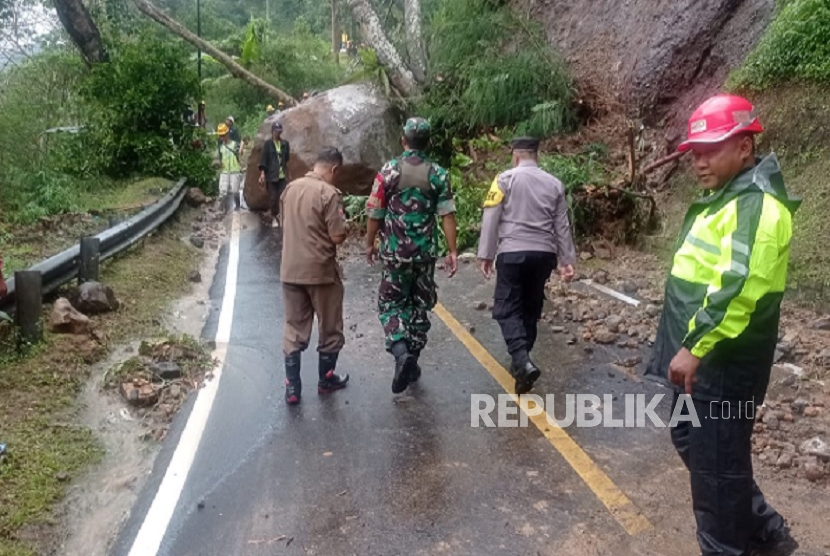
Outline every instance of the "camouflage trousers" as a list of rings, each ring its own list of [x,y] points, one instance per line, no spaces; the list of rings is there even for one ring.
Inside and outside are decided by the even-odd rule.
[[[421,263],[409,263],[385,261],[379,291],[379,319],[384,328],[387,352],[391,347],[397,341],[405,341],[410,352],[419,353],[427,343],[427,334],[431,326],[427,313],[434,307],[437,301],[437,292],[434,278],[435,262]]]

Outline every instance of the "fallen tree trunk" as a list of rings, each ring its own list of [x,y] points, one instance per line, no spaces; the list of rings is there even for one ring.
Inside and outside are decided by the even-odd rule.
[[[378,60],[388,72],[390,82],[403,96],[408,97],[416,96],[420,91],[420,84],[411,70],[404,62],[398,51],[385,34],[380,21],[375,11],[367,0],[347,0],[353,12],[354,18],[359,23],[364,40],[376,51]]]
[[[185,28],[147,0],[132,0],[139,11],[180,37],[213,57],[225,66],[232,75],[265,92],[275,98],[293,105],[297,104],[296,100],[290,95],[268,83],[236,63],[231,57]]]

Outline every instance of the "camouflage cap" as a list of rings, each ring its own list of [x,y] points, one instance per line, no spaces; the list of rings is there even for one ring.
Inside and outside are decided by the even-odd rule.
[[[412,139],[430,139],[431,127],[428,121],[423,118],[417,117],[412,117],[407,120],[403,129],[405,137]]]

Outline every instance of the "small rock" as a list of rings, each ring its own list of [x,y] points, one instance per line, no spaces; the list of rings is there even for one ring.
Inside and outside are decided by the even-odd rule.
[[[779,419],[771,412],[769,412],[764,414],[762,421],[769,429],[773,430],[777,430],[779,427]]]
[[[619,363],[621,366],[629,368],[634,368],[642,362],[642,356],[634,356],[621,360]]]
[[[630,281],[623,281],[621,285],[622,291],[627,294],[635,294],[638,290],[638,286],[634,283]]]
[[[581,253],[580,254],[580,258],[582,261],[586,261],[592,259],[593,257],[593,255],[589,252],[583,252]]]
[[[158,377],[163,380],[173,380],[182,377],[182,369],[176,362],[157,362],[150,366],[150,370]]]
[[[794,345],[786,340],[781,340],[777,346],[777,350],[781,352],[783,356],[787,356],[791,354],[794,349]]]
[[[476,253],[470,252],[464,252],[458,256],[458,260],[466,264],[468,264],[473,261],[476,260],[477,256]]]
[[[800,447],[800,452],[817,458],[824,462],[830,462],[830,446],[819,437],[815,437],[802,443]]]
[[[205,507],[205,502],[204,500],[200,500],[197,504],[197,509],[199,510],[203,510]]]
[[[830,331],[830,316],[824,316],[814,321],[810,324],[810,328],[816,330],[826,331]]]
[[[784,352],[780,351],[779,349],[775,349],[773,361],[774,363],[778,363],[785,356]]]
[[[805,408],[803,412],[804,416],[809,417],[817,417],[821,412],[819,408],[814,406],[809,406]]]
[[[191,244],[195,247],[200,249],[204,247],[205,243],[204,239],[200,237],[196,236],[191,236],[190,239]]]
[[[638,337],[639,334],[639,330],[636,328],[632,327],[627,331],[627,335],[631,337]]]
[[[468,328],[468,331],[472,334],[474,334],[476,332],[476,328],[474,325],[470,325]]]
[[[487,302],[483,301],[479,301],[475,306],[475,309],[481,311],[486,309],[487,307]]]
[[[783,421],[788,422],[794,422],[795,418],[793,414],[789,412],[788,412],[786,413],[785,413],[782,419]]]
[[[568,337],[567,342],[566,340],[567,345],[575,345],[578,341],[576,337],[571,335],[571,336]]]
[[[824,348],[819,354],[816,359],[816,362],[826,368],[830,368],[830,348]]]
[[[178,384],[172,384],[169,388],[169,394],[172,398],[177,399],[181,398],[182,392],[182,387]]]
[[[59,471],[55,476],[56,480],[60,482],[65,482],[69,480],[70,476],[66,471]]]
[[[193,270],[195,271],[191,271],[188,275],[188,279],[190,282],[199,283],[203,280],[202,279],[200,272],[197,270]]]
[[[207,203],[208,199],[205,195],[200,189],[195,187],[192,187],[187,190],[186,194],[185,199],[189,206],[194,207],[194,208]]]
[[[613,333],[618,333],[620,329],[623,324],[623,320],[621,316],[617,315],[612,315],[605,319],[605,324],[608,330]]]
[[[565,332],[565,328],[562,326],[551,326],[551,331],[554,333],[563,333]]]
[[[781,341],[788,344],[795,346],[795,345],[800,343],[800,336],[795,332],[786,332],[783,337]]]
[[[781,383],[782,386],[787,387],[794,386],[796,382],[796,376],[794,375],[789,375],[782,380]]]
[[[64,298],[59,298],[55,303],[49,321],[49,330],[55,333],[85,334],[89,333],[91,326],[91,322],[89,318],[74,308],[68,299]]]
[[[603,270],[598,270],[592,275],[592,280],[598,284],[603,285],[608,283],[609,278],[607,272]]]
[[[648,304],[646,307],[645,311],[648,316],[654,318],[659,316],[661,312],[661,308],[656,305],[652,304]]]
[[[606,328],[601,328],[594,332],[593,337],[594,341],[601,344],[611,344],[617,342],[618,335],[612,332]]]
[[[776,463],[776,466],[781,469],[788,469],[792,467],[793,461],[793,455],[785,452],[780,455]]]
[[[826,474],[826,472],[823,466],[817,463],[808,463],[805,467],[805,476],[809,481],[814,482],[821,480]]]

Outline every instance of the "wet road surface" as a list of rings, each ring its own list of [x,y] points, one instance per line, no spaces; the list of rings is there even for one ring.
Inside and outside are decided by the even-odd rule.
[[[236,268],[230,336],[214,400],[181,488],[167,508],[172,517],[158,521],[158,545],[140,543],[163,502],[158,501],[149,513],[188,421],[201,411],[192,398],[174,423],[150,480],[113,548],[114,556],[204,556],[298,554],[334,555],[651,554],[686,556],[695,554],[686,476],[663,428],[567,428],[557,443],[543,427],[471,428],[471,394],[504,395],[496,366],[508,363],[497,325],[476,304],[491,299],[493,283],[484,282],[472,264],[463,264],[454,279],[439,278],[442,314],[464,329],[459,332],[433,314],[429,346],[422,356],[423,378],[402,396],[391,395],[392,357],[385,353],[375,302],[380,268],[370,268],[357,258],[346,261],[346,344],[337,368],[352,375],[348,389],[321,398],[316,393],[317,364],[314,346],[303,355],[303,404],[290,408],[283,403],[282,300],[279,279],[279,233],[259,226],[256,216],[242,213],[238,218],[238,252],[224,245],[211,295],[213,310],[203,335],[212,339],[222,325],[218,313],[227,292],[228,265]],[[640,382],[609,365],[619,353],[598,348],[589,354],[582,345],[567,346],[563,335],[549,334],[542,325],[536,358],[547,370],[533,391],[538,394],[588,393],[613,395],[668,393],[653,384]],[[668,402],[664,400],[655,411],[668,423]],[[495,362],[487,368],[475,346]]]

